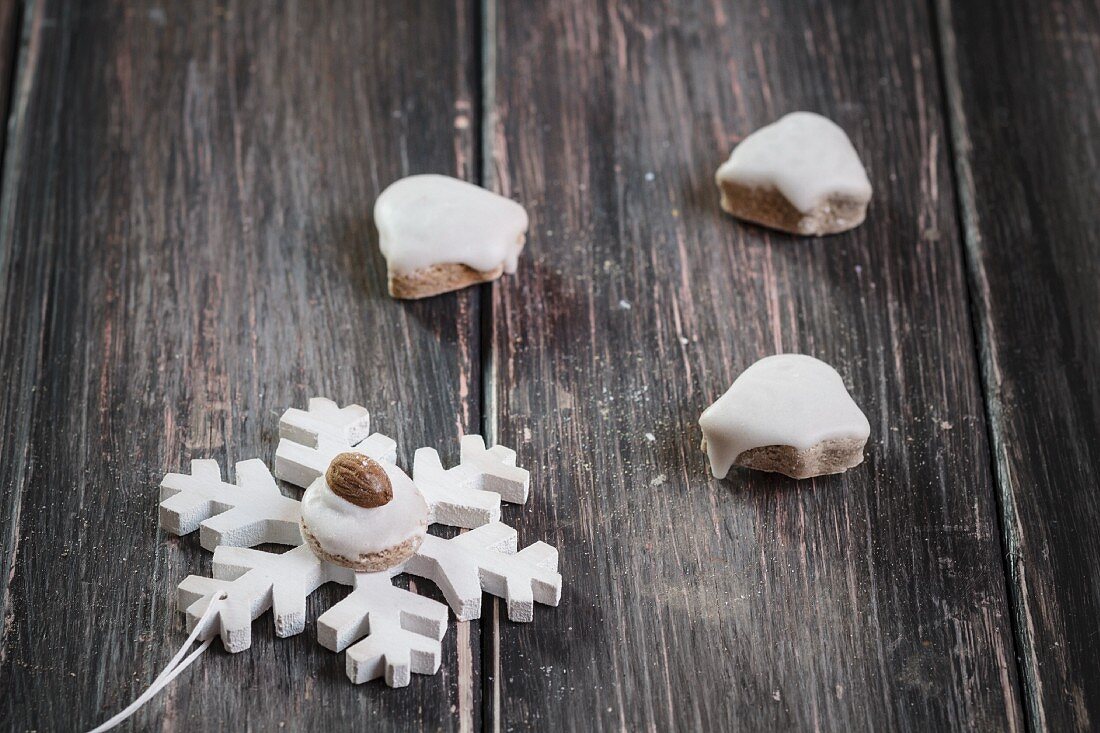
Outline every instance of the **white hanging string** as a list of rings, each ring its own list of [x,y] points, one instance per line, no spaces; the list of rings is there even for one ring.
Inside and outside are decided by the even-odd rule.
[[[185,657],[184,656],[206,627],[207,623],[228,596],[225,591],[219,591],[214,597],[188,637],[174,657],[144,692],[122,711],[88,733],[99,733],[110,730],[126,720],[168,685],[200,656],[212,643],[214,634],[202,642],[198,648]]]

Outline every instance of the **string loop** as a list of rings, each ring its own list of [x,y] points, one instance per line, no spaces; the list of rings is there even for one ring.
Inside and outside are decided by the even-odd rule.
[[[187,651],[206,628],[207,623],[228,597],[226,591],[218,591],[210,602],[189,636],[171,660],[145,691],[123,710],[96,728],[92,729],[89,733],[100,733],[110,730],[126,720],[174,680],[182,672],[202,655],[213,641],[215,635],[210,636],[196,649],[184,658]]]

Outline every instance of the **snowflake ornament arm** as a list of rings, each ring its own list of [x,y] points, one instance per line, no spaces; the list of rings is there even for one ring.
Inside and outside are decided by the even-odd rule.
[[[433,674],[438,670],[441,660],[441,642],[446,632],[448,616],[447,607],[433,600],[393,586],[390,573],[355,574],[354,591],[318,618],[318,641],[322,646],[336,652],[346,650],[346,672],[350,680],[359,684],[383,675],[391,688],[409,684],[410,673]]]
[[[298,518],[300,513],[299,501],[283,496],[263,461],[254,459],[236,463],[237,485],[223,482],[217,462],[212,460],[193,460],[191,474],[167,473],[161,485],[160,523],[168,531],[181,536],[199,528],[201,546],[211,551],[220,545],[248,547],[264,543],[299,544]]]
[[[193,629],[218,591],[224,591],[227,597],[221,609],[216,613],[201,638],[219,634],[227,651],[239,652],[251,647],[251,623],[269,609],[273,611],[276,634],[280,637],[288,637],[304,631],[306,597],[327,581],[344,579],[336,567],[322,562],[304,545],[279,554],[237,547],[218,547],[214,554],[213,578],[191,575],[179,585],[178,606],[187,616],[188,630]]]
[[[348,451],[360,452],[376,460],[396,464],[396,442],[387,436],[377,433],[371,434],[369,412],[357,404],[339,408],[333,401],[323,398],[311,398],[307,412],[290,407],[280,419],[280,441],[276,452],[275,477],[305,489],[326,471],[329,464],[336,455]]]
[[[429,503],[429,521],[475,529],[448,540],[428,534],[418,552],[402,565],[381,573],[359,573],[321,560],[303,543],[298,527],[300,501],[283,496],[266,466],[259,459],[236,464],[237,484],[224,482],[216,461],[192,461],[192,474],[168,474],[162,483],[161,523],[167,531],[181,535],[199,529],[202,547],[214,550],[213,578],[189,576],[180,584],[178,602],[192,630],[219,592],[226,594],[220,608],[207,619],[201,638],[219,635],[227,651],[240,652],[251,645],[251,622],[271,609],[278,637],[290,636],[304,631],[306,598],[326,581],[353,587],[350,594],[318,618],[318,642],[335,652],[346,650],[346,672],[356,684],[382,676],[390,686],[408,685],[411,673],[432,674],[440,667],[440,643],[446,631],[447,606],[392,585],[392,577],[403,572],[435,581],[459,620],[479,618],[483,591],[506,599],[510,620],[531,621],[535,602],[557,606],[562,590],[556,549],[540,541],[518,552],[516,530],[499,522],[501,501],[525,503],[529,490],[529,473],[516,466],[516,452],[498,445],[488,449],[479,435],[462,438],[460,464],[444,470],[435,449],[419,449],[414,462],[413,481]],[[288,409],[280,421],[280,441],[276,454],[276,476],[302,487],[322,477],[330,461],[340,452],[353,451],[395,464],[396,445],[391,438],[370,431],[369,413],[357,404],[341,408],[329,399],[313,398],[307,410]],[[282,554],[247,549],[262,542],[296,546]]]
[[[441,590],[459,620],[480,618],[482,591],[506,599],[509,620],[523,622],[532,621],[534,601],[553,606],[559,605],[561,590],[561,577],[557,570],[557,550],[541,541],[517,553],[517,532],[509,526],[496,522],[478,528],[449,540],[428,535],[417,554],[405,565],[405,571],[432,580]]]
[[[413,479],[429,504],[429,521],[466,528],[473,528],[500,520],[502,500],[521,504],[526,502],[529,485],[529,473],[524,469],[516,467],[516,453],[500,445],[486,450],[483,438],[475,435],[462,437],[460,464],[444,471],[437,451],[432,448],[419,448],[414,456]]]

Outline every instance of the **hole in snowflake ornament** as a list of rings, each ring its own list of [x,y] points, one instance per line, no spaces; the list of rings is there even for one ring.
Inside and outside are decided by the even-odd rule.
[[[341,407],[327,398],[311,398],[308,410],[288,409],[281,418],[274,477],[260,459],[236,463],[236,485],[224,481],[216,461],[193,460],[190,474],[168,473],[161,484],[160,521],[165,530],[181,536],[199,529],[201,546],[214,552],[213,577],[189,576],[179,585],[178,604],[192,631],[216,597],[225,594],[198,637],[203,640],[218,636],[229,652],[241,652],[251,646],[251,622],[271,609],[278,637],[289,637],[305,630],[306,597],[330,580],[352,588],[349,594],[317,619],[318,642],[334,652],[346,651],[346,673],[355,684],[381,677],[393,688],[409,684],[411,674],[433,674],[439,670],[441,641],[447,631],[447,605],[392,585],[392,578],[404,572],[434,581],[459,620],[479,618],[483,591],[505,599],[511,621],[532,621],[534,603],[557,606],[562,592],[557,549],[540,541],[518,551],[516,530],[500,522],[501,502],[525,503],[529,490],[529,472],[516,466],[516,452],[501,446],[486,447],[479,435],[462,438],[460,464],[444,470],[437,453],[428,447],[417,450],[411,479],[396,463],[396,442],[371,431],[368,411],[357,405]],[[426,521],[471,529],[449,540],[427,534],[406,560],[379,572],[362,572],[325,560],[302,542],[303,503],[280,493],[275,477],[312,492],[321,489],[332,461],[345,452],[365,456],[383,467],[395,497],[408,490],[427,507]],[[278,554],[250,548],[265,543],[292,545],[294,549]],[[395,508],[395,499],[365,512]],[[416,516],[400,529],[415,533]]]

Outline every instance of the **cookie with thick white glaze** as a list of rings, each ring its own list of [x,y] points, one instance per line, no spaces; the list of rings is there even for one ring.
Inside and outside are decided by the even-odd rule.
[[[410,478],[397,466],[376,461],[362,454],[351,452],[338,455],[331,463],[325,475],[316,479],[305,491],[301,504],[300,531],[307,545],[323,560],[361,572],[379,572],[399,565],[414,555],[421,545],[427,529],[428,505]]]
[[[836,370],[816,358],[799,354],[782,354],[761,359],[745,370],[719,399],[704,411],[699,421],[703,432],[703,450],[707,453],[714,477],[723,478],[733,465],[779,473],[798,479],[843,472],[861,463],[870,428],[868,420],[849,394]]]
[[[529,221],[526,210],[516,202],[461,180],[441,175],[415,175],[396,181],[384,190],[375,202],[374,217],[380,236],[380,249],[387,262],[390,296],[403,299],[423,298],[497,279],[504,273],[514,273],[525,242]]]
[[[821,236],[850,230],[864,221],[872,192],[871,184],[858,155],[844,130],[828,119],[815,113],[795,112],[754,132],[735,147],[730,157],[716,172],[716,182],[720,191],[722,208],[735,217],[771,228],[801,235]]]

